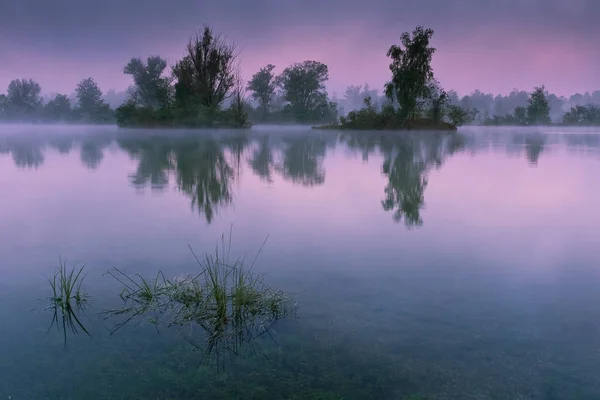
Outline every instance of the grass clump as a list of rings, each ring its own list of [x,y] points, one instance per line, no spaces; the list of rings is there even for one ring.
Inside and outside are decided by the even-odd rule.
[[[87,329],[85,328],[77,314],[86,310],[89,299],[87,293],[83,292],[81,286],[86,275],[83,272],[85,264],[78,268],[74,266],[68,271],[66,260],[59,259],[59,266],[52,278],[48,278],[49,283],[53,293],[49,299],[49,304],[45,310],[53,310],[53,318],[48,331],[54,326],[63,331],[65,348],[67,341],[67,329],[74,334],[78,334],[80,330],[89,336],[91,336]]]
[[[207,359],[214,353],[219,359],[219,354],[223,349],[237,355],[244,345],[252,344],[253,339],[265,334],[273,336],[273,327],[278,320],[295,314],[295,306],[282,291],[274,290],[264,283],[263,277],[253,273],[252,268],[262,249],[263,245],[249,267],[244,266],[245,258],[231,259],[230,255],[231,233],[227,247],[223,235],[221,247],[217,246],[213,254],[208,253],[201,259],[190,249],[200,269],[198,273],[167,279],[161,271],[154,279],[148,279],[140,275],[129,276],[122,271],[115,268],[107,273],[124,285],[121,295],[123,307],[107,312],[108,317],[123,317],[110,332],[115,332],[126,324],[135,319],[139,322],[146,320],[156,326],[178,327],[189,327],[185,338],[197,348],[204,348]],[[198,331],[202,337],[205,345],[200,344],[197,339]]]

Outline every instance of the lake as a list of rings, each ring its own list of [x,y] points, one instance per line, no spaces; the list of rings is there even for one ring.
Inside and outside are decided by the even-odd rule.
[[[127,130],[114,127],[1,125],[0,131],[0,399],[53,399],[535,399],[600,399],[600,129],[464,127],[456,134],[428,132],[353,132],[315,131],[301,127],[255,127],[247,132]],[[278,321],[272,335],[257,337],[248,350],[225,356],[223,364],[205,363],[202,349],[187,342],[184,330],[159,327],[144,318],[111,334],[112,320],[102,312],[120,306],[121,284],[105,273],[115,266],[130,275],[179,277],[198,268],[189,246],[198,254],[211,251],[231,232],[231,253],[253,259],[267,238],[253,269],[272,287],[285,291],[297,305],[297,317]],[[66,342],[47,305],[52,292],[48,280],[59,265],[59,256],[71,266],[84,264],[87,274],[82,284],[91,301],[80,320],[91,335],[68,333]]]

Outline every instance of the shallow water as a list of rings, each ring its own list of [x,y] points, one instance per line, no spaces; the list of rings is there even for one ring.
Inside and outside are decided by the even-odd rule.
[[[120,130],[112,127],[4,126],[0,128],[0,355],[0,399],[8,399],[289,399],[402,399],[414,394],[433,399],[600,399],[600,186],[600,130],[493,128],[464,128],[458,134],[430,133],[352,133],[321,132],[295,127],[257,127],[249,132],[203,132]],[[232,252],[253,257],[268,234],[267,242],[254,268],[271,286],[290,292],[299,305],[299,318],[278,324],[275,340],[260,338],[261,351],[232,358],[226,369],[200,365],[200,355],[178,333],[162,329],[158,332],[148,323],[126,327],[111,336],[101,311],[119,304],[119,285],[104,273],[111,267],[151,275],[160,270],[171,277],[197,269],[188,245],[198,252],[211,251],[233,223]],[[50,289],[46,280],[58,265],[60,255],[70,263],[86,263],[85,289],[93,299],[84,321],[92,336],[70,336],[65,350],[60,331],[46,332],[53,315],[45,310]]]

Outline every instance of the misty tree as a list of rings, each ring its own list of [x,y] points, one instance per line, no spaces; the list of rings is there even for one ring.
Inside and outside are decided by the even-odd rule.
[[[5,117],[6,109],[7,105],[6,96],[5,94],[0,94],[0,118],[4,118]]]
[[[38,110],[42,103],[41,94],[41,88],[39,84],[31,79],[17,79],[10,82],[7,91],[5,103],[6,112],[12,117],[19,117],[28,116]]]
[[[175,85],[176,99],[183,107],[190,111],[195,110],[199,106],[206,108],[209,112],[217,110],[224,100],[230,97],[235,86],[238,69],[237,57],[238,53],[234,44],[227,43],[224,38],[217,34],[209,27],[205,25],[202,36],[197,35],[190,40],[187,47],[187,55],[173,67],[173,74],[177,81]]]
[[[465,125],[472,122],[474,116],[473,116],[466,110],[458,105],[454,104],[450,104],[448,107],[447,116],[451,124],[457,127],[460,126]]]
[[[110,112],[109,106],[103,101],[102,96],[103,93],[93,78],[89,77],[79,82],[75,90],[78,103],[78,111],[81,117],[84,119],[95,121],[107,119]]]
[[[535,87],[533,92],[530,95],[527,108],[527,117],[530,124],[548,124],[551,122],[550,117],[550,108],[546,97],[547,93],[544,86]]]
[[[379,108],[379,104],[377,104],[378,95],[378,91],[374,89],[370,89],[369,84],[363,85],[350,85],[345,89],[343,103],[345,107],[348,111],[357,110],[363,106],[365,99],[370,98],[375,103],[373,104],[375,108]]]
[[[439,82],[432,80],[427,86],[426,98],[421,101],[425,104],[428,104],[427,116],[437,123],[440,122],[445,115],[447,111],[449,104],[450,100],[445,90],[441,88]]]
[[[567,112],[563,115],[563,123],[569,125],[600,125],[600,106],[592,104],[585,106],[577,105],[573,107]]]
[[[251,91],[251,97],[256,101],[257,101],[262,112],[262,117],[263,121],[266,120],[272,100],[274,96],[276,88],[275,81],[275,76],[273,73],[275,66],[269,63],[267,66],[262,68],[252,76],[251,80],[248,82],[246,90]]]
[[[526,125],[528,122],[528,115],[527,108],[525,107],[519,106],[514,109],[514,117],[518,125]]]
[[[337,106],[333,103],[329,102],[324,83],[329,79],[328,68],[325,64],[315,61],[305,61],[300,63],[296,63],[284,70],[275,80],[276,85],[283,91],[285,100],[289,102],[289,108],[298,121],[308,121],[312,119],[319,119],[325,116],[324,113],[329,113],[335,110],[334,114],[337,114]]]
[[[248,120],[248,115],[246,111],[247,100],[244,95],[245,91],[243,81],[239,73],[236,77],[235,84],[232,90],[232,100],[230,105],[227,111],[233,123],[238,127],[250,127],[250,124]]]
[[[387,55],[392,61],[389,67],[392,73],[392,80],[385,85],[386,96],[390,99],[395,99],[400,107],[401,114],[404,118],[415,117],[418,97],[427,97],[428,84],[433,78],[433,70],[431,66],[432,57],[436,49],[429,45],[434,32],[432,29],[425,29],[421,26],[417,26],[412,32],[412,36],[406,31],[401,36],[401,46],[392,45],[388,51]]]
[[[509,96],[496,95],[494,99],[493,106],[493,111],[495,115],[505,115],[513,111],[518,107],[526,107],[528,103],[529,93],[523,90],[514,89],[507,95]]]
[[[155,109],[165,107],[169,104],[171,87],[171,78],[162,75],[167,67],[167,61],[157,56],[149,56],[145,63],[139,58],[132,58],[128,64],[124,67],[124,73],[133,76],[134,86],[130,93],[130,100],[139,106]]]
[[[62,94],[58,94],[44,106],[44,113],[46,117],[52,120],[65,120],[71,118],[72,114],[72,110],[70,101],[67,95]]]

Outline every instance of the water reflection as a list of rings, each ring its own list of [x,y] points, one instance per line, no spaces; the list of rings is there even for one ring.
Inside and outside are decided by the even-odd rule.
[[[282,173],[284,178],[300,184],[304,186],[311,186],[323,184],[325,181],[325,171],[323,167],[323,162],[326,152],[327,144],[324,139],[317,137],[306,137],[285,140],[282,163],[276,166],[277,170]]]
[[[247,159],[251,170],[264,181],[272,183],[276,172],[285,180],[305,186],[321,185],[325,179],[325,171],[323,166],[328,140],[317,136],[306,136],[273,140],[267,136],[251,138],[246,134],[225,135],[221,136],[206,135],[190,137],[134,137],[117,139],[119,147],[127,152],[131,158],[138,161],[136,171],[129,177],[132,185],[139,190],[149,185],[154,190],[163,190],[169,186],[171,174],[176,187],[190,199],[192,207],[211,224],[219,210],[230,205],[233,200],[233,182],[239,178],[246,152],[252,146],[251,154]],[[333,134],[328,141],[335,143],[336,138]]]
[[[219,209],[229,205],[232,201],[232,185],[236,171],[235,160],[242,160],[242,154],[247,142],[245,138],[230,138],[226,141],[212,136],[176,138],[162,137],[143,137],[119,139],[117,144],[134,159],[138,160],[136,172],[129,177],[132,185],[140,190],[149,185],[154,190],[163,190],[168,187],[170,173],[174,174],[174,180],[178,189],[190,199],[192,207],[211,224]],[[226,148],[232,149],[228,155],[225,151]],[[233,167],[229,156],[233,155]]]
[[[192,207],[197,209],[200,214],[204,215],[208,223],[212,222],[215,214],[219,208],[229,205],[232,201],[232,182],[234,178],[234,171],[228,162],[223,151],[223,147],[215,139],[200,139],[190,141],[186,143],[178,143],[175,147],[175,161],[176,180],[178,188],[190,198]]]
[[[11,149],[12,158],[15,164],[18,168],[32,168],[36,169],[40,167],[44,162],[45,158],[43,152],[43,148],[40,146],[36,146],[32,145],[28,142],[18,142],[13,145]]]
[[[118,140],[119,147],[127,152],[131,158],[138,161],[137,167],[134,173],[129,175],[129,181],[135,188],[140,189],[149,186],[154,190],[160,191],[165,189],[169,183],[169,173],[174,167],[175,162],[172,156],[172,147],[166,141],[134,140]]]
[[[137,164],[134,172],[129,175],[130,185],[139,190],[149,187],[154,191],[162,191],[173,185],[190,200],[190,205],[210,224],[221,210],[231,205],[234,198],[233,182],[239,179],[242,171],[246,167],[264,182],[272,184],[278,177],[295,185],[310,187],[324,184],[326,176],[325,160],[328,148],[341,145],[359,154],[363,161],[380,163],[380,170],[387,180],[382,192],[381,207],[392,215],[395,221],[402,222],[408,227],[417,227],[423,224],[421,213],[424,207],[429,170],[442,167],[447,158],[460,151],[502,151],[525,158],[531,166],[538,165],[548,148],[564,142],[568,150],[596,153],[600,147],[600,136],[592,134],[551,134],[487,130],[479,130],[474,133],[452,134],[445,133],[343,132],[274,134],[217,132],[190,135],[161,132],[152,135],[121,132],[116,134],[74,135],[64,134],[0,136],[0,153],[9,153],[18,168],[39,168],[44,164],[48,147],[66,155],[74,148],[79,148],[79,160],[85,167],[93,170],[99,167],[105,158],[104,150],[115,141]]]
[[[525,143],[525,147],[528,161],[533,165],[537,165],[539,159],[544,149],[545,140],[543,136],[539,136],[530,136],[526,138]]]
[[[49,146],[57,150],[60,154],[65,155],[69,154],[73,147],[73,139],[68,137],[54,137],[49,140]]]
[[[253,172],[262,180],[268,183],[273,183],[273,172],[274,159],[270,141],[268,135],[258,139],[258,144],[252,153],[252,157],[247,160]]]
[[[97,138],[84,140],[81,145],[80,154],[80,159],[83,165],[89,169],[94,170],[98,168],[102,161],[104,157],[103,148],[107,146],[111,142],[107,142],[101,138],[99,140]]]
[[[349,147],[360,151],[363,160],[368,160],[369,154],[378,151],[383,154],[382,173],[387,177],[388,182],[384,189],[384,198],[381,203],[384,210],[393,212],[393,219],[397,222],[403,221],[407,228],[422,225],[421,211],[425,203],[424,193],[427,185],[427,173],[432,168],[438,168],[442,166],[446,158],[461,150],[465,147],[465,142],[463,137],[457,134],[437,133],[413,134],[381,134],[353,132],[341,134],[341,140]]]

